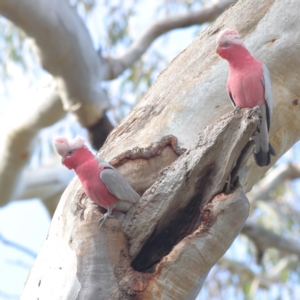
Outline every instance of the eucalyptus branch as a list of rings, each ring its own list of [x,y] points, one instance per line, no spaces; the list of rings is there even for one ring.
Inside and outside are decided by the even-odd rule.
[[[249,197],[249,201],[254,202],[258,200],[269,200],[271,196],[270,193],[273,191],[285,181],[288,180],[292,180],[300,177],[300,165],[288,163],[279,166],[271,170],[253,189],[248,195]]]
[[[263,252],[266,248],[275,248],[283,252],[300,256],[300,242],[292,239],[283,237],[268,230],[248,220],[245,224],[241,232],[249,237],[255,244],[259,252]]]
[[[188,27],[194,25],[199,25],[213,20],[221,14],[226,9],[231,5],[237,2],[237,0],[224,0],[206,7],[200,10],[180,15],[168,17],[162,20],[157,21],[153,23],[138,37],[124,54],[118,58],[106,58],[100,57],[105,65],[104,80],[110,80],[116,78],[128,68],[129,68],[145,53],[155,39],[156,39],[163,34],[175,29]]]
[[[62,108],[62,104],[59,96],[50,85],[39,90],[32,90],[19,101],[13,102],[4,114],[1,120],[1,126],[4,130],[4,134],[1,135],[0,152],[0,188],[1,192],[0,205],[4,205],[16,197],[18,193],[18,187],[21,181],[22,175],[22,171],[30,159],[34,146],[35,139],[40,129],[44,128],[53,124],[60,120],[65,114]]]

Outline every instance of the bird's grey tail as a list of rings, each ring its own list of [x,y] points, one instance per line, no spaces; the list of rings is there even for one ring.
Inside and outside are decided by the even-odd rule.
[[[268,166],[270,164],[271,158],[270,160],[270,155],[276,156],[276,153],[274,149],[270,143],[269,144],[269,150],[268,152],[264,152],[261,147],[260,149],[261,150],[257,153],[254,152],[254,157],[257,165],[261,167]]]

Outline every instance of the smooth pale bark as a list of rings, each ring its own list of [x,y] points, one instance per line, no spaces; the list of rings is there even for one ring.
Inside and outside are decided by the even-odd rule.
[[[68,112],[72,112],[83,126],[88,127],[93,125],[99,121],[103,115],[105,110],[109,107],[109,101],[101,85],[103,74],[101,63],[93,46],[89,33],[75,10],[71,8],[67,1],[54,0],[50,1],[46,0],[25,0],[21,1],[15,0],[0,0],[0,14],[10,20],[24,31],[29,37],[33,38],[36,45],[37,56],[41,64],[47,71],[53,75],[57,85],[57,89],[62,99],[64,110]]]
[[[28,169],[24,171],[21,177],[21,182],[16,196],[16,200],[36,198],[41,197],[42,199],[46,199],[60,192],[62,193],[75,175],[75,172],[69,170],[61,164],[60,158],[56,157],[52,162],[48,164],[35,169]]]
[[[52,162],[40,167],[33,169],[25,169],[21,174],[19,182],[16,193],[14,197],[15,200],[23,200],[35,198],[39,198],[45,206],[49,213],[50,217],[52,217],[63,192],[66,188],[70,182],[73,177],[75,176],[75,172],[71,171],[66,168],[61,163],[61,158],[56,157]]]
[[[232,109],[225,88],[228,66],[215,53],[215,41],[217,33],[224,27],[233,27],[240,31],[248,48],[269,67],[273,83],[274,103],[274,113],[271,126],[271,142],[276,150],[278,159],[300,136],[300,132],[295,124],[300,120],[298,101],[300,90],[298,80],[300,69],[299,53],[300,44],[295,42],[300,36],[299,2],[294,1],[272,0],[246,0],[239,2],[226,12],[171,63],[136,107],[110,135],[100,154],[117,167],[140,193],[147,191],[139,203],[132,208],[123,220],[124,228],[130,242],[128,247],[118,221],[110,219],[100,231],[97,227],[98,213],[82,195],[78,181],[74,181],[64,195],[54,218],[49,235],[29,276],[22,299],[52,295],[61,291],[62,299],[92,299],[96,296],[106,298],[108,294],[113,299],[161,299],[195,298],[209,270],[229,246],[244,222],[248,212],[248,205],[242,190],[248,191],[268,169],[257,167],[251,154],[248,159],[249,145],[239,154],[240,148],[231,146],[219,151],[240,130],[238,125],[227,131],[227,138],[220,139],[213,149],[205,154],[210,159],[213,151],[216,159],[225,153],[223,165],[219,161],[212,170],[203,163],[200,174],[206,171],[199,193],[203,190],[213,197],[201,205],[203,198],[197,199],[196,204],[201,207],[199,224],[191,219],[182,225],[194,225],[184,231],[176,231],[177,240],[168,242],[175,247],[157,256],[157,266],[153,265],[156,256],[151,257],[152,265],[135,264],[145,244],[158,236],[155,230],[168,234],[164,211],[176,215],[176,205],[167,208],[161,203],[161,211],[153,210],[149,218],[158,223],[158,228],[152,225],[148,240],[137,233],[136,224],[145,224],[145,217],[140,221],[144,209],[149,209],[146,201],[154,204],[156,199],[170,199],[165,204],[176,203],[189,172],[195,178],[194,170],[200,167],[202,161],[190,158],[179,185],[173,187],[171,177],[178,178],[178,167],[194,149],[185,151],[167,170],[160,171],[178,157],[182,148],[192,149],[200,131]],[[236,172],[228,167],[231,158],[240,156],[238,171],[241,185],[228,199],[221,193],[217,181],[225,183],[226,173],[230,180],[236,178]],[[186,197],[182,197],[183,204],[192,200],[194,184],[190,182],[186,187]],[[218,208],[224,200],[237,203],[215,211],[212,206],[216,203]],[[142,273],[132,269],[128,250],[135,258],[134,267],[146,272]],[[210,177],[218,171],[225,172],[224,177]],[[181,272],[189,272],[184,278],[185,284],[181,286]],[[209,230],[200,235],[196,234],[201,226]],[[204,222],[216,213],[215,222]],[[187,216],[199,211],[194,206]],[[212,238],[202,244],[203,236]],[[210,134],[213,141],[214,131],[212,125]],[[241,136],[247,137],[250,132],[244,131]],[[163,187],[167,194],[174,197],[164,197]],[[195,263],[199,254],[200,266]],[[45,278],[45,285],[38,283]],[[205,139],[202,146],[208,146]],[[146,190],[155,182],[152,189]],[[241,163],[248,157],[246,164]],[[194,165],[190,170],[189,163]],[[210,190],[211,185],[216,192]]]
[[[270,139],[277,153],[270,166],[261,169],[255,164],[252,155],[249,159],[242,178],[242,182],[246,192],[250,190],[253,186],[272,165],[282,155],[300,138],[300,132],[297,126],[300,120],[300,87],[298,78],[300,74],[300,59],[299,61],[300,43],[294,43],[300,39],[300,22],[297,12],[300,7],[300,1],[276,1],[272,0],[258,1],[241,1],[228,10],[211,26],[198,36],[190,46],[176,58],[172,62],[168,68],[161,73],[155,83],[130,113],[110,135],[100,154],[108,161],[135,147],[146,148],[152,143],[159,141],[162,137],[171,134],[177,137],[180,147],[190,148],[200,130],[233,108],[225,87],[228,74],[228,65],[226,61],[219,58],[215,52],[216,44],[215,40],[219,31],[227,27],[236,28],[240,33],[246,45],[255,57],[265,62],[271,74],[274,104],[273,116],[271,124]],[[138,160],[125,162],[122,166],[122,172],[132,183],[139,185],[132,169],[139,169],[137,165],[142,163]],[[139,179],[149,183],[142,189],[146,190],[153,182],[150,171],[148,177]],[[156,165],[153,169],[161,169],[160,162],[158,156]],[[281,17],[284,12],[285,18]]]
[[[22,173],[31,156],[39,130],[55,123],[63,117],[65,113],[62,109],[62,105],[58,94],[50,87],[44,87],[40,89],[34,89],[26,94],[22,100],[13,102],[7,110],[1,120],[1,124],[2,132],[0,146],[0,187],[1,193],[0,202],[0,206],[7,204],[10,201],[17,198],[22,189],[23,180],[22,179]],[[34,105],[34,110],[30,109]]]

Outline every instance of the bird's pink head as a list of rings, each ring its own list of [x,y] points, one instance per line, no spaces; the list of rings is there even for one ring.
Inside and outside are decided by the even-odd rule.
[[[63,137],[59,137],[55,138],[54,143],[56,149],[59,155],[62,156],[62,163],[67,167],[70,169],[74,169],[79,162],[80,158],[83,157],[82,153],[83,154],[87,152],[92,154],[88,149],[85,144],[85,140],[80,137],[76,137],[76,138],[72,140],[68,140],[67,138]]]
[[[217,42],[217,47],[216,51],[222,58],[227,59],[239,49],[245,49],[244,43],[243,42],[240,38],[239,34],[236,30],[227,28],[219,33],[217,37],[216,44]]]

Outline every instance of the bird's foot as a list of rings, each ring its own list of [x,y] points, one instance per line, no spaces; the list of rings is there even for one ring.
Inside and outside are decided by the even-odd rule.
[[[101,227],[105,222],[107,218],[110,218],[115,217],[113,215],[108,212],[106,213],[100,218],[98,222],[100,223],[99,228],[101,228]]]
[[[253,107],[249,114],[249,118],[251,118],[255,115],[258,115],[260,119],[262,119],[261,115],[261,111],[259,106],[254,106],[256,107]]]
[[[234,116],[235,114],[236,116],[237,112],[238,114],[241,109],[241,107],[237,106],[235,106],[234,109]]]

